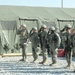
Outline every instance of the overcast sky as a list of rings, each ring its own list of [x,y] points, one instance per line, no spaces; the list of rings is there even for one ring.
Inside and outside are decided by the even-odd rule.
[[[0,5],[11,5],[24,6],[38,6],[51,7],[61,7],[61,2],[62,0],[0,0]],[[75,0],[63,0],[63,6],[65,8],[75,8]]]

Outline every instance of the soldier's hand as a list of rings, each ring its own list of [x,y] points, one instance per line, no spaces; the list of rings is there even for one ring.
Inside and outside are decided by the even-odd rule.
[[[64,27],[62,30],[59,31],[62,32],[66,29]]]
[[[26,43],[23,44],[28,46],[28,44]]]

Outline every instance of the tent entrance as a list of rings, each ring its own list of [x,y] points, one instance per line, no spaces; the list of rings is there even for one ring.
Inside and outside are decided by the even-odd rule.
[[[26,26],[28,30],[29,33],[30,31],[33,27],[37,27],[39,30],[39,24],[37,19],[25,19],[19,18],[20,24],[20,25],[25,24],[26,24]],[[27,47],[27,50],[26,50],[28,54],[30,53],[31,55],[32,51],[31,43],[29,43]]]
[[[73,28],[74,24],[74,20],[56,20],[58,21],[59,31],[63,29],[66,24],[70,24]]]
[[[24,19],[20,18],[19,17],[20,25],[25,24],[26,24],[28,30],[30,31],[33,27],[37,27],[39,30],[39,24],[37,19]]]
[[[66,24],[70,24],[72,28],[74,25],[74,20],[56,20],[58,21],[59,31],[61,38],[62,41],[60,47],[62,49],[66,48],[65,47],[64,40],[65,38],[64,37],[60,32],[60,30],[62,30]]]
[[[46,28],[50,28],[52,26],[56,27],[55,26],[55,22],[52,22],[42,21],[42,24],[44,24],[48,27]]]
[[[56,29],[56,25],[55,20],[47,19],[40,19],[41,25],[45,24],[47,26],[47,30],[52,26],[54,26]]]

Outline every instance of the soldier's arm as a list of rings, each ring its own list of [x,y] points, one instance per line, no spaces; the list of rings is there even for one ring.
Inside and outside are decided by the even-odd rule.
[[[20,34],[21,34],[21,29],[18,29],[16,33],[17,35]]]
[[[64,27],[61,31],[60,29],[60,32],[64,32],[65,30],[65,28]]]

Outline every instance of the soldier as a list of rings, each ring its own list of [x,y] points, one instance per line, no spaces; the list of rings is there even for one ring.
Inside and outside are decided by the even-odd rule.
[[[46,52],[46,46],[47,40],[46,42],[47,38],[46,40],[47,35],[46,28],[47,28],[46,25],[42,25],[41,30],[39,33],[40,42],[41,46],[41,50],[43,50],[41,52],[43,57],[43,61],[38,63],[43,64],[45,63],[47,59],[46,54],[47,50]]]
[[[72,30],[71,34],[72,36],[72,40],[73,48],[73,52],[75,55],[75,26]]]
[[[51,54],[50,47],[48,40],[48,36],[50,36],[51,32],[50,28],[47,34],[47,47],[46,45],[48,57],[50,57]]]
[[[71,33],[70,29],[71,31],[71,26],[72,25],[68,24],[66,26],[65,24],[64,30],[66,31],[63,35],[65,39],[64,38],[65,47],[65,51],[64,49],[65,53],[65,55],[68,65],[64,68],[70,68],[71,67],[72,55],[72,45],[73,47],[72,42]]]
[[[38,48],[37,48],[39,45],[39,39],[38,34],[37,27],[36,27],[32,28],[32,30],[30,32],[30,40],[32,44],[32,52],[34,60],[32,61],[35,62],[37,60],[38,56],[37,51],[38,53]]]
[[[72,31],[72,37],[73,49],[73,53],[75,56],[75,26]],[[74,71],[75,73],[75,68]]]
[[[59,34],[55,32],[55,29],[52,25],[52,28],[51,26],[49,30],[50,32],[50,33],[47,37],[48,42],[50,46],[51,53],[52,57],[52,63],[49,65],[51,66],[56,64],[57,62],[57,51],[60,45],[61,41]]]
[[[22,49],[22,59],[19,61],[23,61],[26,60],[26,56],[27,58],[26,53],[26,49],[28,38],[28,31],[25,24],[23,24],[23,26],[22,24],[18,30],[18,32],[20,36],[20,46]]]

